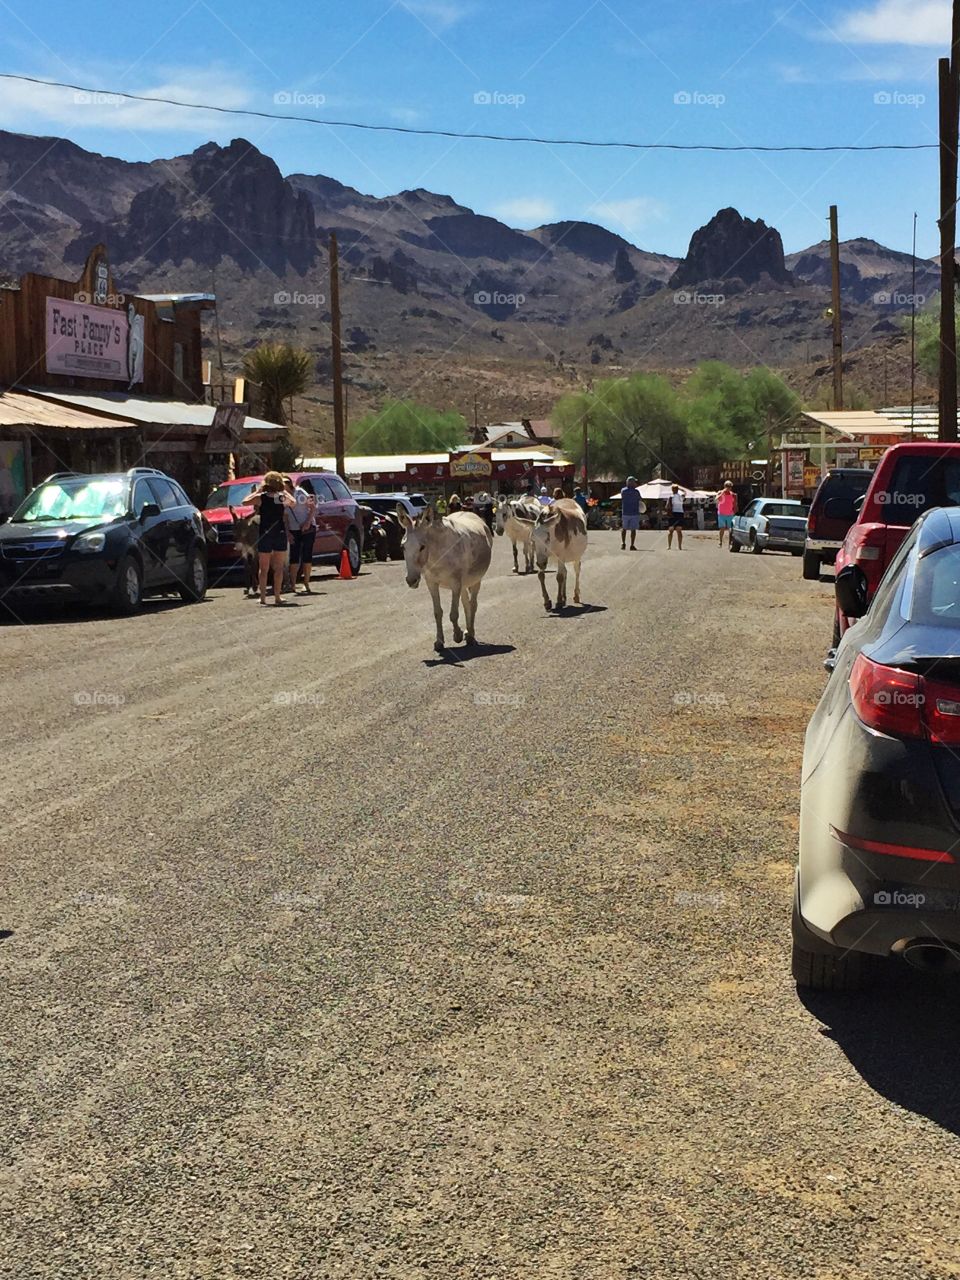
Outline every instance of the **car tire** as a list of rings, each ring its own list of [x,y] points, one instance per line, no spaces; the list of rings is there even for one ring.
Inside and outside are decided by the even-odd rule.
[[[821,566],[821,559],[819,553],[805,550],[803,553],[803,559],[802,576],[804,580],[819,581]]]
[[[731,530],[729,541],[729,551],[732,553],[738,553],[742,550],[740,543],[736,541]]]
[[[834,954],[806,951],[794,942],[792,952],[792,975],[797,986],[806,990],[834,992],[857,992],[869,985],[873,975],[873,957],[856,952],[845,952],[838,950]]]
[[[348,530],[344,543],[345,550],[347,550],[351,571],[354,575],[358,574],[360,570],[362,557],[360,540],[355,529],[352,528]]]
[[[126,614],[132,614],[138,612],[142,605],[143,595],[143,576],[141,566],[133,555],[127,554],[122,558],[117,571],[117,575],[112,595],[112,602],[117,611]]]
[[[763,553],[763,549],[759,543],[755,532],[751,530],[750,539],[750,550],[753,555],[758,555]]]
[[[203,600],[207,590],[207,570],[206,559],[199,548],[195,546],[188,557],[186,578],[179,586],[179,593],[182,600],[188,603],[195,603]]]

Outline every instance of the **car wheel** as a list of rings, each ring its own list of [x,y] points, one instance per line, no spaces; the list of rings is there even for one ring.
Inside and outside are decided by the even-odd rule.
[[[729,540],[729,551],[732,553],[739,553],[741,550],[741,545],[736,540],[731,530]]]
[[[751,530],[750,539],[750,549],[751,553],[757,555],[762,554],[763,548],[760,546],[755,532]]]
[[[186,579],[179,585],[179,594],[184,602],[199,602],[203,600],[206,594],[207,586],[207,568],[205,558],[198,548],[194,547],[189,556],[187,564]]]
[[[804,580],[818,581],[820,576],[821,562],[819,552],[803,551],[803,559],[802,576]]]
[[[130,614],[137,612],[142,604],[142,595],[143,579],[141,567],[135,558],[128,554],[120,562],[113,591],[113,605],[119,612]]]
[[[361,566],[361,551],[360,542],[356,530],[351,528],[347,533],[344,545],[347,550],[351,571],[355,576],[359,571]]]
[[[878,958],[872,955],[834,947],[809,931],[800,912],[799,875],[795,876],[791,925],[792,939],[792,975],[798,987],[818,991],[854,992],[867,986],[875,976]]]

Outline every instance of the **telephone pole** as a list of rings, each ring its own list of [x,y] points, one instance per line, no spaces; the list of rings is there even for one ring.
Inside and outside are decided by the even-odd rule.
[[[832,291],[833,349],[833,389],[834,411],[843,410],[842,337],[842,323],[838,223],[838,206],[832,205],[829,212],[830,230]]]
[[[342,478],[345,474],[345,425],[342,366],[341,321],[337,238],[335,232],[331,232],[329,238],[330,302],[331,320],[331,344],[336,471]]]
[[[951,57],[938,60],[939,97],[940,191],[940,249],[941,283],[939,392],[939,440],[957,441],[957,345],[955,296],[956,280],[956,211],[958,164],[958,115],[960,101],[960,0],[953,0],[952,13]]]

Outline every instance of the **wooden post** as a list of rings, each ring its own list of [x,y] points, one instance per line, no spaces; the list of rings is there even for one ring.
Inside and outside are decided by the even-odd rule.
[[[957,78],[950,59],[939,59],[940,211],[940,256],[941,278],[939,394],[939,440],[944,441],[957,441],[957,350],[955,288],[958,110]],[[956,19],[957,7],[955,0],[954,15]]]
[[[334,422],[336,470],[341,477],[345,475],[345,432],[342,365],[341,322],[339,287],[338,250],[336,233],[331,231],[329,241],[331,337]]]
[[[833,387],[834,411],[843,410],[842,351],[842,323],[838,223],[837,205],[830,207],[830,228],[833,326]]]
[[[588,419],[585,414],[583,425],[583,443],[582,486],[585,497],[589,495],[588,481],[589,473],[589,444]]]

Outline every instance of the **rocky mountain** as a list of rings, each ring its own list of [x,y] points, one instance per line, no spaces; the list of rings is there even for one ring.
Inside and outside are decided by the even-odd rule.
[[[319,400],[329,371],[326,245],[331,230],[338,234],[348,375],[354,405],[437,385],[430,369],[476,367],[470,392],[456,391],[455,406],[470,413],[480,383],[514,394],[503,374],[487,375],[505,364],[548,370],[552,387],[608,370],[688,367],[707,357],[740,365],[816,363],[829,355],[829,254],[825,243],[785,257],[777,229],[727,208],[694,232],[683,260],[656,253],[589,221],[556,222],[526,232],[472,211],[448,195],[417,189],[374,198],[325,175],[281,174],[275,163],[243,138],[153,163],[130,163],[85,151],[67,140],[0,133],[0,270],[8,280],[29,269],[60,275],[78,267],[95,241],[107,243],[116,278],[124,288],[154,292],[216,288],[226,363],[234,369],[244,349],[280,337],[315,351]],[[859,238],[842,246],[845,332],[851,348],[899,333],[911,257]],[[527,416],[524,405],[509,406],[498,390],[491,403],[508,416]],[[936,271],[923,263],[917,291],[932,295]]]
[[[712,282],[746,285],[769,284],[786,286],[792,284],[792,277],[785,264],[782,240],[778,231],[760,220],[750,220],[731,207],[719,211],[708,223],[693,233],[687,254],[670,279],[670,287],[676,289]]]

